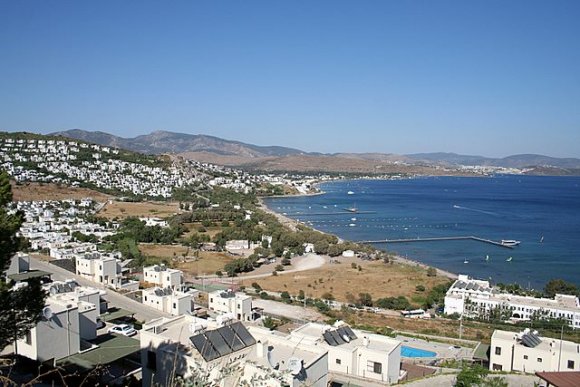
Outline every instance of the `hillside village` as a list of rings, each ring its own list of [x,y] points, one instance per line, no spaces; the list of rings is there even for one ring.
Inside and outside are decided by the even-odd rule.
[[[511,294],[486,282],[462,276],[452,282],[420,267],[400,269],[389,254],[313,231],[299,223],[292,232],[260,207],[255,194],[315,193],[314,182],[333,178],[329,176],[259,174],[171,157],[158,159],[104,146],[36,135],[2,134],[0,141],[0,170],[6,170],[17,185],[35,182],[93,189],[117,196],[100,203],[89,197],[82,199],[20,201],[7,206],[10,213],[24,216],[19,233],[29,245],[14,257],[5,278],[21,285],[34,278],[40,279],[48,295],[42,317],[35,327],[2,354],[16,354],[35,362],[51,365],[71,378],[71,385],[84,379],[114,385],[176,385],[195,380],[222,386],[267,386],[390,385],[430,376],[451,382],[470,365],[483,365],[481,380],[504,379],[525,385],[539,381],[543,372],[580,371],[577,341],[571,340],[580,326],[580,304],[577,296],[557,294],[550,299]],[[301,269],[298,263],[319,258],[324,265],[364,275],[378,264],[384,272],[402,270],[422,280],[436,276],[431,289],[421,289],[434,298],[421,304],[408,302],[404,296],[388,298],[362,293],[350,301],[330,288],[322,297],[260,287],[265,276],[281,283]],[[105,217],[105,210],[124,200],[138,201],[179,201],[173,214],[161,218],[154,213]],[[223,268],[205,276],[177,268],[179,264],[199,265],[202,253],[213,259],[227,257]],[[156,259],[142,255],[140,249],[153,245],[164,246],[175,254]],[[554,328],[541,322],[552,318],[566,325],[567,339],[554,339]],[[433,323],[454,329],[446,338],[433,328]],[[187,248],[182,256],[174,253],[178,247]],[[402,326],[396,329],[386,326],[386,322]],[[528,327],[532,323],[546,335]],[[507,374],[487,374],[494,371],[511,372]],[[315,284],[325,286],[322,277]]]

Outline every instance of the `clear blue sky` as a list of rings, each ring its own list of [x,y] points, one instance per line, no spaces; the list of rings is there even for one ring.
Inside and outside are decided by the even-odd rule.
[[[409,153],[442,151],[489,156],[504,156],[520,153],[537,153],[561,157],[580,157],[580,1],[461,1],[167,1],[5,1],[0,2],[0,130],[54,131],[75,128],[105,131],[127,137],[162,129],[193,134],[205,134],[262,145],[284,145],[309,151]]]

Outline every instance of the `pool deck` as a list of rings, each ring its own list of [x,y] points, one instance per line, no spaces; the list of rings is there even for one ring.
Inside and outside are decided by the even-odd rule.
[[[427,360],[436,359],[452,359],[471,358],[473,353],[473,348],[464,347],[456,348],[450,344],[431,341],[398,335],[395,339],[401,341],[402,345],[423,350],[435,352],[436,354],[435,358],[423,357],[419,357],[415,358],[411,357],[405,359]]]

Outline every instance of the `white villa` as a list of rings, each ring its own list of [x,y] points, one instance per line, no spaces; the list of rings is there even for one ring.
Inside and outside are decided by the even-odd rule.
[[[567,320],[570,326],[574,328],[580,328],[580,303],[578,297],[566,295],[557,294],[554,299],[540,298],[525,296],[519,296],[507,293],[503,293],[491,287],[488,281],[474,280],[465,275],[460,275],[448,291],[445,297],[445,306],[444,313],[449,314],[457,313],[470,317],[486,317],[494,310],[498,308],[504,311],[511,311],[511,319],[516,320],[528,320],[534,317],[540,317],[561,318]]]
[[[143,304],[172,315],[179,315],[191,313],[195,296],[200,292],[196,290],[185,292],[178,291],[171,288],[167,288],[153,287],[155,288],[143,289]]]
[[[515,371],[529,373],[548,371],[580,371],[580,344],[568,341],[541,337],[537,332],[527,329],[520,333],[497,330],[492,335],[490,351],[490,370],[509,372]]]
[[[144,281],[149,283],[154,284],[162,288],[168,288],[176,289],[180,288],[183,281],[183,272],[179,270],[166,267],[163,263],[160,265],[155,265],[143,268],[143,275]]]
[[[363,378],[380,382],[384,382],[392,384],[398,381],[400,374],[401,352],[401,342],[397,340],[384,336],[358,330],[354,330],[340,321],[333,326],[310,322],[291,332],[289,340],[316,347],[321,347],[328,351],[328,370],[330,374],[334,374],[338,379],[343,378],[347,380],[351,377],[356,378]]]
[[[202,376],[218,385],[231,386],[237,385],[240,377],[239,370],[250,353],[255,350],[255,340],[240,322],[220,326],[214,321],[201,319],[188,315],[182,315],[176,317],[155,319],[144,325],[140,333],[142,372],[142,379],[143,385],[172,385],[176,377],[189,377],[193,375]]]
[[[75,255],[76,267],[76,274],[91,281],[101,284],[105,286],[110,286],[116,289],[131,290],[138,290],[139,282],[125,279],[123,275],[124,268],[121,261],[117,257],[118,255],[105,254],[98,252],[93,252],[80,255]]]
[[[257,327],[247,328],[238,321],[225,319],[221,321],[205,320],[186,315],[172,318],[162,318],[152,321],[144,326],[140,333],[143,385],[171,385],[174,381],[172,377],[189,377],[193,375],[202,376],[213,385],[232,386],[244,385],[249,386],[279,387],[286,386],[298,387],[306,385],[316,387],[326,387],[328,382],[328,368],[327,351],[323,348],[304,343],[290,341],[287,335]]]
[[[208,294],[208,308],[213,311],[224,314],[232,314],[237,319],[241,321],[252,321],[252,298],[244,293],[236,293],[230,290],[226,291],[217,290]]]
[[[56,361],[63,358],[81,352],[80,342],[82,338],[88,340],[96,338],[96,320],[99,314],[96,305],[85,301],[76,301],[67,294],[56,294],[47,298],[41,321],[33,328],[28,333],[23,339],[19,339],[15,344],[15,353],[42,362],[49,360]]]

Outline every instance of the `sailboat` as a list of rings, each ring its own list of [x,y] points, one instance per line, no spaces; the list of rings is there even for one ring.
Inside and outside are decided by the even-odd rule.
[[[486,255],[485,260],[487,263],[489,260],[489,255]]]
[[[544,240],[544,236],[541,236],[540,241],[540,243],[543,243]]]
[[[470,263],[469,262],[466,258],[464,261],[464,264]]]
[[[511,262],[513,258],[511,256],[507,258],[506,261],[507,262]]]

